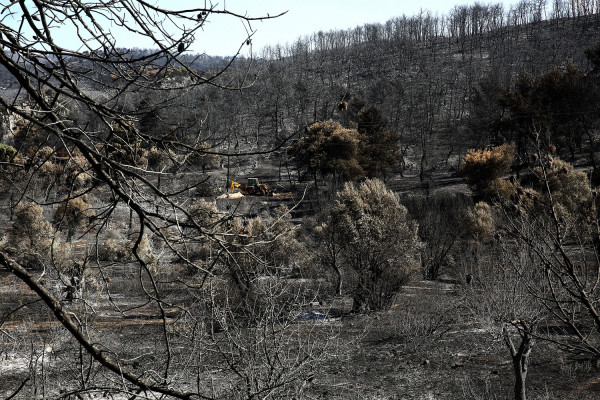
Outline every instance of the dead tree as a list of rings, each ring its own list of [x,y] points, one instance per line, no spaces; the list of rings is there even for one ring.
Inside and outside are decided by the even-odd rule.
[[[517,321],[513,321],[503,326],[503,337],[505,342],[509,349],[512,359],[515,378],[514,396],[515,400],[526,400],[526,380],[529,367],[529,358],[535,342],[534,337],[534,333],[535,325],[534,325],[521,320]],[[510,326],[514,327],[518,333],[520,338],[520,342],[516,348],[509,330]]]
[[[230,240],[240,235],[225,223],[231,215],[189,201],[189,194],[206,183],[206,176],[197,171],[158,185],[157,177],[173,177],[169,171],[184,171],[188,160],[206,155],[228,155],[215,139],[209,147],[197,131],[205,116],[180,111],[186,100],[197,95],[199,88],[238,89],[253,83],[246,71],[232,69],[237,56],[217,68],[197,68],[198,57],[183,54],[201,33],[205,23],[217,16],[227,16],[246,25],[248,34],[241,39],[236,55],[251,41],[253,21],[275,18],[277,14],[253,17],[204,3],[198,8],[168,9],[143,0],[120,0],[108,2],[36,0],[29,2],[9,2],[0,7],[0,65],[18,84],[18,95],[0,98],[0,105],[23,122],[21,151],[37,156],[44,147],[68,149],[69,167],[53,164],[49,157],[24,170],[11,182],[19,199],[32,198],[50,211],[84,195],[94,200],[93,212],[84,221],[81,237],[93,248],[95,262],[84,272],[103,296],[101,307],[115,312],[112,323],[139,317],[138,309],[121,305],[111,292],[121,278],[110,274],[106,263],[117,260],[129,273],[122,284],[130,297],[137,296],[152,313],[142,316],[159,322],[136,338],[136,351],[125,337],[115,339],[100,335],[91,293],[74,296],[71,302],[61,302],[60,294],[39,284],[42,275],[60,281],[74,268],[69,261],[82,257],[77,247],[64,242],[58,232],[49,233],[50,255],[22,254],[4,247],[0,250],[0,265],[25,284],[50,311],[50,324],[58,323],[77,357],[63,362],[78,363],[77,375],[46,391],[70,390],[81,395],[103,390],[129,397],[134,393],[182,399],[240,397],[234,394],[224,395],[229,386],[205,385],[213,380],[210,369],[203,368],[205,353],[222,351],[226,382],[253,381],[243,395],[248,398],[265,397],[278,392],[294,396],[304,380],[304,373],[315,361],[312,347],[295,340],[299,351],[290,359],[274,344],[287,342],[289,317],[276,310],[291,310],[276,304],[275,299],[262,299],[259,316],[250,323],[236,310],[236,300],[214,273],[241,258],[251,259],[256,264],[266,264],[241,240]],[[227,335],[205,336],[213,302],[231,318],[241,318],[237,324],[229,322]],[[167,129],[145,129],[139,119],[149,111],[166,109],[173,116]],[[152,50],[136,51],[124,48],[117,35],[121,29],[152,45]],[[236,346],[240,349],[256,349],[256,364],[242,366],[228,357]],[[176,287],[165,289],[163,278],[174,262],[191,272],[171,280]],[[130,232],[107,232],[114,221],[121,222],[130,210],[133,216]],[[160,153],[163,168],[149,168],[149,153]],[[58,30],[69,30],[76,44],[58,42]],[[56,192],[38,190],[50,175],[55,181]],[[28,271],[22,263],[29,256],[44,267]],[[188,295],[190,302],[181,302],[169,295],[171,290]],[[143,348],[160,356],[158,360],[139,350]],[[151,251],[154,245],[162,248],[160,253]],[[145,110],[137,108],[143,97]],[[256,154],[239,152],[236,157]],[[273,346],[263,346],[269,337]],[[206,250],[206,256],[196,256]]]

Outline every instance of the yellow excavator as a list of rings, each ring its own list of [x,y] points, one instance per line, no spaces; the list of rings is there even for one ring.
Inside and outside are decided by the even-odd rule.
[[[273,195],[272,190],[267,186],[269,185],[259,183],[258,178],[247,178],[247,184],[236,183],[235,181],[231,181],[230,189],[232,194],[234,192],[235,188],[239,188],[241,193],[245,195],[264,196],[269,196]]]

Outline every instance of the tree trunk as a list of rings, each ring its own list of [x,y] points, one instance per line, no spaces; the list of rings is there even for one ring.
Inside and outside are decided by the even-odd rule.
[[[425,171],[427,163],[427,160],[426,151],[423,143],[422,154],[420,164],[420,171],[419,176],[420,182],[423,182],[425,178]]]
[[[510,323],[518,330],[521,340],[521,342],[518,349],[516,349],[509,333],[506,324],[503,328],[504,339],[510,351],[513,363],[513,367],[515,375],[515,379],[514,396],[515,400],[526,400],[526,379],[528,371],[529,357],[534,344],[534,338],[532,337],[533,327],[529,325],[524,321],[514,321]]]
[[[515,373],[515,389],[514,387],[515,400],[526,400],[526,383],[525,385],[527,370],[521,368],[521,360],[516,360],[518,359],[513,358],[513,365]]]
[[[590,161],[592,165],[593,170],[592,171],[592,184],[595,185],[597,184],[597,175],[598,177],[597,165],[595,157],[595,142],[594,137],[590,130],[589,130],[586,125],[585,129],[589,140],[590,154]]]
[[[336,295],[338,296],[342,296],[343,277],[340,269],[337,265],[334,261],[333,268],[337,276]]]
[[[72,239],[75,233],[75,227],[70,225],[68,228],[67,232],[67,236],[66,241],[67,243],[71,243],[72,241]]]

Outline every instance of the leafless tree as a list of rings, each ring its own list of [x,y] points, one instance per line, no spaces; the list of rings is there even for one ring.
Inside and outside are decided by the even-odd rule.
[[[540,151],[538,144],[537,161],[529,171],[530,186],[526,188],[520,186],[500,196],[496,209],[496,238],[486,244],[493,260],[488,262],[492,267],[486,275],[476,274],[474,288],[467,290],[477,292],[477,286],[485,296],[476,296],[467,303],[491,320],[503,324],[502,336],[509,349],[513,362],[516,381],[515,388],[515,399],[526,399],[525,381],[528,370],[528,359],[536,340],[550,341],[565,351],[597,357],[600,344],[598,309],[598,278],[600,270],[598,260],[598,217],[596,196],[585,173],[577,171],[569,164]],[[514,344],[515,331],[521,340]]]
[[[189,108],[189,112],[174,115],[173,105],[184,109],[186,99],[206,95],[212,87],[219,90],[238,89],[253,84],[252,59],[240,57],[243,48],[251,48],[254,22],[279,16],[251,16],[217,6],[209,1],[189,9],[172,9],[141,0],[97,1],[70,1],[37,0],[9,2],[0,7],[0,64],[18,83],[18,91],[0,97],[0,107],[19,121],[19,154],[2,163],[11,193],[39,204],[49,216],[57,209],[55,222],[65,221],[68,205],[86,198],[86,216],[69,225],[69,243],[65,242],[59,227],[47,233],[51,255],[39,258],[44,268],[31,270],[20,264],[18,254],[2,243],[0,250],[0,265],[14,277],[27,297],[34,296],[48,311],[27,307],[37,324],[54,328],[43,335],[61,342],[54,348],[44,347],[41,352],[49,357],[36,367],[55,379],[43,387],[48,395],[77,396],[85,394],[165,396],[178,399],[291,397],[299,394],[316,359],[315,348],[291,323],[304,300],[299,290],[255,276],[252,283],[261,300],[252,320],[236,312],[235,296],[230,295],[227,268],[243,254],[248,260],[270,266],[241,236],[246,234],[232,225],[235,210],[221,211],[214,207],[195,207],[192,194],[206,183],[206,176],[188,168],[192,161],[207,156],[227,156],[226,137],[200,134],[209,111]],[[244,24],[247,32],[233,58],[216,66],[202,67],[200,56],[186,55],[193,42],[200,39],[204,25],[223,16]],[[42,387],[35,373],[24,377],[11,391],[30,396]],[[127,50],[118,38],[125,31],[155,50]],[[70,30],[74,42],[64,43],[58,41],[57,30]],[[262,247],[283,234],[263,235]],[[71,286],[77,285],[80,296],[65,296]],[[53,185],[42,185],[50,177],[63,177]],[[9,310],[7,316],[23,311],[22,305]],[[282,302],[282,293],[297,294]],[[238,157],[250,154],[235,150]],[[40,342],[31,344],[38,351]]]
[[[517,212],[506,212],[506,231],[532,253],[532,263],[512,263],[515,273],[522,276],[532,300],[543,305],[549,314],[550,324],[563,333],[563,338],[555,339],[564,349],[598,356],[600,343],[600,321],[597,301],[599,266],[597,244],[598,231],[596,198],[584,173],[575,171],[568,163],[555,159],[540,162],[534,171],[538,180],[540,193],[535,193],[532,188],[525,194],[534,200],[521,200]],[[525,274],[532,268],[538,269],[538,280],[527,279]]]
[[[536,328],[536,324],[529,324],[527,321],[522,320],[518,321],[511,321],[511,324],[505,324],[503,328],[503,334],[505,342],[509,348],[513,363],[513,367],[515,375],[515,400],[526,400],[526,379],[529,368],[529,358],[535,342],[534,337]],[[509,330],[510,325],[516,328],[521,340],[518,346],[515,346]]]
[[[476,265],[470,265],[466,270],[472,277],[472,283],[464,287],[464,304],[471,312],[475,319],[489,330],[492,335],[505,344],[512,362],[515,380],[514,389],[514,400],[524,400],[528,397],[526,381],[529,370],[530,357],[534,348],[535,340],[539,337],[540,327],[544,322],[544,307],[537,302],[532,301],[529,295],[528,286],[544,278],[536,268],[524,268],[520,270],[521,274],[516,274],[514,269],[515,265],[530,266],[536,262],[536,256],[522,243],[505,244],[506,238],[495,239],[471,244],[465,248],[465,252],[469,252],[473,255],[468,259],[468,263],[475,261]]]

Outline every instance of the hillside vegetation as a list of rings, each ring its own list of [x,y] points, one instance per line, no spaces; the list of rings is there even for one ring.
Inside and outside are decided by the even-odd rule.
[[[175,11],[128,0],[89,7],[76,1],[56,7],[42,1],[9,3],[4,9],[22,23],[18,28],[0,21],[0,107],[2,114],[0,153],[0,349],[0,394],[7,398],[73,399],[77,398],[252,399],[330,398],[335,399],[596,399],[600,391],[600,204],[597,144],[600,139],[600,11],[594,2],[521,2],[506,10],[499,5],[457,6],[444,17],[423,13],[344,31],[319,32],[287,45],[267,48],[255,59],[186,55],[186,49],[216,12],[249,26],[255,18],[205,7]],[[96,28],[96,20],[106,18],[162,45],[159,49],[125,49],[117,47],[110,33]],[[95,36],[76,51],[64,49],[50,33],[64,22]]]

